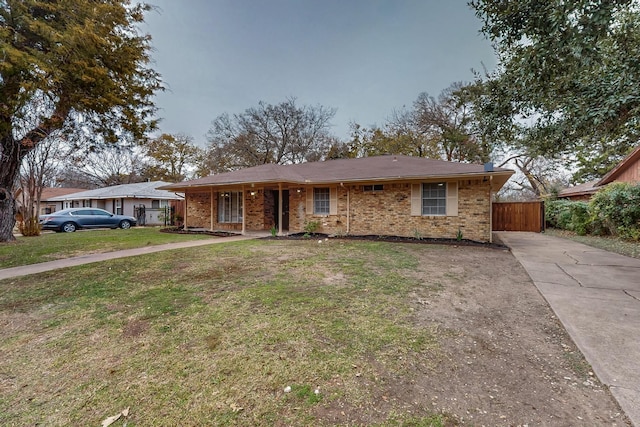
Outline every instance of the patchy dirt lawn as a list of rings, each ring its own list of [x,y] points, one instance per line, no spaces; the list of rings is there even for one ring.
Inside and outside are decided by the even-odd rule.
[[[380,380],[373,404],[377,412],[395,411],[399,407],[418,414],[429,408],[443,415],[444,425],[499,426],[626,426],[630,423],[608,391],[595,377],[588,364],[521,266],[507,250],[449,246],[438,252],[424,251],[422,245],[405,244],[407,252],[418,258],[421,266],[417,275],[427,286],[410,294],[410,300],[416,323],[428,327],[436,326],[442,355],[435,360],[410,359],[402,362],[408,373],[398,377],[378,363],[376,375]],[[320,411],[325,418],[340,424],[353,422],[365,424],[377,421],[346,402],[341,402]]]

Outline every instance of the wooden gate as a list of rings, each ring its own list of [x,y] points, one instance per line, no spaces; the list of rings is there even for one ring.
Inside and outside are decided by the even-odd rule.
[[[534,202],[500,202],[492,204],[492,231],[521,231],[540,232],[544,231],[545,224],[544,209],[544,202],[540,201]]]

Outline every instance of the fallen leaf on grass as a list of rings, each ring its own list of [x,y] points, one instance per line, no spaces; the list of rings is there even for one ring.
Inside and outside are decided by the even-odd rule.
[[[127,417],[129,414],[129,407],[128,407],[119,413],[113,416],[109,417],[102,421],[101,426],[103,427],[107,427],[109,426],[122,417]]]

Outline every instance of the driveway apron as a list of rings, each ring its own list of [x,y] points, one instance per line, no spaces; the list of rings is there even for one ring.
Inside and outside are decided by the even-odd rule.
[[[497,236],[503,243],[511,248],[513,254],[521,263],[585,357],[602,383],[606,384],[634,425],[640,427],[640,260],[612,253],[568,240],[535,233],[513,232],[497,232]]]

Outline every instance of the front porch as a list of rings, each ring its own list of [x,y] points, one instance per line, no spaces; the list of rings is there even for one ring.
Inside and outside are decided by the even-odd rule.
[[[259,187],[249,186],[217,188],[213,188],[198,192],[194,191],[185,194],[186,205],[184,219],[185,228],[200,228],[212,231],[216,230],[237,232],[245,235],[255,233],[266,233],[270,235],[273,229],[279,235],[285,235],[290,230],[290,220],[289,209],[291,200],[289,188],[281,184],[276,186],[263,186]],[[296,189],[295,193],[301,193],[302,189]]]

